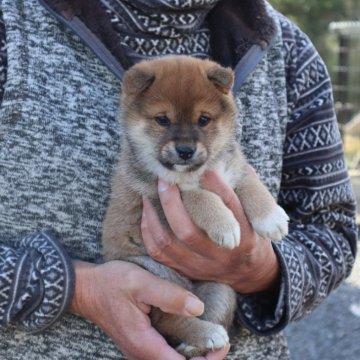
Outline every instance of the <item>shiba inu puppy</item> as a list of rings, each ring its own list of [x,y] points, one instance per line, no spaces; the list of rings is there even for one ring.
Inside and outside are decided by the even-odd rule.
[[[234,76],[232,71],[208,60],[201,60],[185,56],[173,56],[139,63],[128,70],[124,76],[121,103],[121,124],[123,132],[121,159],[113,177],[111,197],[103,228],[104,259],[125,259],[136,263],[161,277],[177,283],[198,295],[205,304],[205,312],[201,318],[187,318],[163,313],[158,309],[153,309],[151,315],[152,323],[178,351],[188,357],[199,355],[224,346],[229,342],[227,331],[232,322],[236,304],[235,293],[231,288],[223,284],[200,282],[193,283],[171,269],[152,260],[147,254],[141,238],[142,194],[152,201],[164,226],[168,226],[159,202],[156,185],[158,177],[178,185],[185,207],[195,223],[207,233],[210,239],[220,246],[232,249],[239,245],[241,236],[239,224],[232,213],[217,195],[201,188],[198,181],[206,169],[216,169],[234,190],[240,200],[249,221],[259,235],[275,240],[281,239],[287,232],[287,215],[276,203],[266,188],[259,179],[249,174],[247,164],[234,137],[236,107],[231,90]]]

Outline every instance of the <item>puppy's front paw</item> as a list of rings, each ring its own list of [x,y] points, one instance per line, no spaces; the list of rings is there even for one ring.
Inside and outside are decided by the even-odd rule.
[[[229,343],[229,338],[226,330],[220,325],[216,325],[216,328],[208,334],[208,340],[207,338],[206,348],[209,350],[213,351],[217,349],[223,348],[225,346]]]
[[[205,330],[201,337],[201,341],[196,344],[191,344],[183,343],[178,346],[176,350],[183,355],[188,359],[193,357],[202,356],[206,355],[209,351],[213,351],[225,347],[229,342],[229,338],[227,333],[223,326],[216,324],[211,324],[211,327]]]
[[[274,211],[265,218],[257,218],[252,221],[252,225],[255,230],[260,236],[268,238],[272,240],[281,240],[283,236],[287,235],[288,231],[288,225],[289,217],[281,207],[277,205]]]
[[[215,223],[207,228],[207,232],[210,238],[217,244],[222,247],[227,248],[231,250],[238,246],[240,243],[240,228],[239,224],[234,217],[230,221],[219,223]]]

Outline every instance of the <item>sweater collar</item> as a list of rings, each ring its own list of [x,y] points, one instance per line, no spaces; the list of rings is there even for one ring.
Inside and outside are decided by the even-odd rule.
[[[205,19],[208,13],[220,0],[132,0],[131,2],[126,0],[98,0],[102,3],[104,11],[108,14],[113,26],[117,33],[117,41],[121,44],[126,55],[134,64],[143,59],[168,55],[190,55],[202,58],[208,58],[210,53],[210,32],[206,25]]]
[[[205,8],[207,25],[210,31],[211,49],[210,57],[224,66],[230,66],[234,68],[248,52],[255,46],[263,51],[267,49],[275,35],[276,29],[273,20],[267,11],[267,5],[265,0],[220,0],[219,2],[213,1],[210,7]],[[100,0],[38,0],[63,22],[79,35],[82,40],[105,62],[110,69],[115,70],[117,76],[121,77],[122,70],[132,66],[132,60],[127,57],[122,44],[118,42],[116,32],[113,26],[108,20],[108,16]],[[185,7],[189,1],[195,4],[204,4],[208,0],[152,0],[137,0],[138,3],[143,2],[153,6],[157,3],[164,3],[169,7],[173,4],[181,4]]]
[[[212,58],[223,65],[232,67],[234,68],[250,49],[256,46],[265,51],[270,45],[276,34],[276,26],[273,19],[268,12],[266,0],[221,0],[208,15],[208,21],[211,37]]]

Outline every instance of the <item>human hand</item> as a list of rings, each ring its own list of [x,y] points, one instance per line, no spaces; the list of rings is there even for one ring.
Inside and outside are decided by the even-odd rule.
[[[69,310],[97,324],[115,343],[129,360],[182,360],[186,359],[168,345],[165,340],[152,326],[148,315],[153,305],[166,312],[186,316],[196,316],[201,314],[203,310],[203,304],[191,293],[177,285],[160,278],[134,264],[122,261],[113,261],[99,265],[76,261],[75,268],[76,279],[74,296]],[[195,358],[199,360],[220,360],[224,358],[229,349],[225,348],[203,357]]]
[[[148,253],[156,260],[180,272],[190,279],[220,282],[230,285],[236,291],[242,293],[251,293],[269,290],[279,281],[279,266],[278,261],[269,239],[264,239],[257,235],[248,221],[238,198],[232,189],[224,183],[216,172],[208,170],[202,180],[202,187],[219,195],[225,204],[234,214],[240,225],[241,231],[241,241],[239,246],[232,250],[219,247],[208,238],[205,232],[197,227],[190,218],[181,200],[180,192],[175,185],[169,185],[160,179],[158,188],[160,200],[172,232],[168,232],[161,226],[156,213],[148,200],[144,199],[144,207],[142,223],[142,235]],[[254,170],[252,176],[256,176]]]

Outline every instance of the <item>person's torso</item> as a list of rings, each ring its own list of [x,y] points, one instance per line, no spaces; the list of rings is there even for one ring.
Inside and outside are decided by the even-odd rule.
[[[47,228],[56,230],[60,235],[65,248],[73,258],[95,261],[101,254],[101,229],[110,190],[111,175],[121,150],[120,137],[120,127],[117,121],[121,84],[79,39],[55,19],[35,0],[3,0],[1,4],[6,28],[8,63],[7,81],[0,113],[0,219],[1,241],[10,244],[24,234]],[[286,120],[285,80],[282,54],[280,48],[281,36],[278,41],[261,61],[236,95],[239,114],[236,135],[248,159],[275,197],[279,191]],[[103,333],[91,324],[73,315],[66,315],[53,327],[35,339],[11,329],[4,330],[1,335],[3,344],[0,348],[0,357],[15,359],[24,356],[29,359],[112,359],[119,358],[119,353]],[[273,348],[277,338],[282,344],[279,349],[286,349],[280,334],[262,346]],[[247,338],[261,349],[258,338],[244,332]],[[63,354],[64,348],[71,353],[71,358]],[[237,354],[229,358],[240,359]]]

